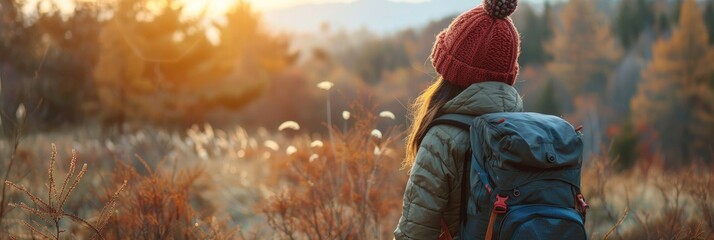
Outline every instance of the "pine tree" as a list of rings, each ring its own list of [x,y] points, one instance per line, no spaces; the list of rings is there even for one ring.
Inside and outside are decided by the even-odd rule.
[[[709,42],[710,44],[714,44],[714,0],[711,0],[706,3],[704,14],[704,20],[707,26],[709,38]]]
[[[560,105],[556,97],[555,80],[550,79],[542,91],[537,101],[535,111],[541,113],[553,115],[561,115]]]
[[[533,63],[541,63],[544,61],[543,36],[542,28],[540,19],[529,5],[524,4],[518,7],[524,19],[524,26],[520,26],[522,42],[521,43],[521,54],[519,58],[519,63],[523,66]]]
[[[614,32],[619,38],[625,49],[629,49],[634,42],[638,39],[642,31],[647,27],[652,25],[653,21],[653,12],[652,3],[644,0],[624,0],[620,2],[620,6],[615,20],[613,23],[613,28]]]
[[[542,23],[541,22],[543,37],[546,40],[550,40],[553,35],[553,13],[552,6],[548,0],[546,0],[544,4],[544,7],[543,14],[541,19]]]
[[[653,57],[652,61],[643,73],[643,82],[639,83],[637,95],[632,99],[631,106],[635,124],[649,126],[660,134],[660,139],[661,146],[671,161],[680,161],[687,162],[696,157],[709,156],[710,144],[714,138],[714,93],[711,83],[711,78],[714,74],[714,67],[711,63],[714,58],[714,51],[708,44],[708,36],[705,25],[695,0],[684,0],[678,25],[670,39],[656,42],[653,47]]]
[[[560,15],[562,27],[556,29],[552,42],[546,45],[548,51],[552,54],[554,59],[548,66],[549,71],[557,78],[564,83],[572,94],[591,93],[599,94],[604,92],[608,82],[609,76],[618,60],[621,53],[615,44],[608,27],[604,22],[602,16],[596,11],[592,1],[584,0],[572,0],[565,6]]]

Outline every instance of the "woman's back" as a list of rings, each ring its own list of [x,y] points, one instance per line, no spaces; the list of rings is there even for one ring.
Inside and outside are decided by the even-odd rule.
[[[469,145],[469,133],[463,130],[449,125],[437,125],[430,128],[422,140],[411,171],[411,175],[403,201],[403,213],[395,233],[396,239],[436,239],[441,232],[440,222],[442,217],[433,217],[437,215],[442,215],[452,235],[456,235],[460,228],[461,190],[461,181],[463,172],[463,164]],[[522,111],[522,101],[516,90],[512,86],[498,82],[484,82],[471,85],[441,107],[440,112],[444,114],[453,113],[478,116],[487,113],[500,112],[511,112]]]

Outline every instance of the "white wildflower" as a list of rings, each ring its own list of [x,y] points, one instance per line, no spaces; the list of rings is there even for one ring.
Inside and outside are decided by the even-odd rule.
[[[382,138],[382,134],[381,131],[380,131],[377,129],[373,129],[371,133],[372,136],[380,139]]]
[[[323,147],[324,144],[323,143],[321,140],[316,140],[312,142],[311,141],[310,147],[314,148],[317,147]]]
[[[389,118],[393,120],[396,118],[394,114],[390,111],[383,111],[379,113],[379,115],[380,117]]]
[[[319,88],[325,90],[329,90],[335,85],[331,82],[327,81],[323,81],[317,84],[318,89]]]
[[[215,135],[213,127],[209,124],[208,123],[204,124],[204,135],[205,139],[204,142],[208,143],[209,139],[215,138],[214,137]]]
[[[115,145],[112,141],[113,140],[107,139],[105,139],[105,147],[110,151],[114,151],[116,150],[116,146]]]
[[[297,152],[297,148],[295,146],[291,145],[286,148],[286,153],[287,155],[291,155]]]
[[[272,140],[267,140],[264,142],[264,146],[274,151],[278,151],[279,150],[279,146],[278,143]]]
[[[343,111],[342,114],[343,119],[345,120],[349,120],[350,118],[350,112],[348,111]]]
[[[312,162],[320,157],[319,156],[318,154],[312,154],[309,158],[309,162]]]
[[[382,154],[382,150],[377,146],[376,145],[373,152],[375,156],[380,156]]]
[[[22,121],[25,118],[26,114],[26,109],[24,105],[24,104],[21,103],[18,107],[16,111],[16,117],[18,121]]]
[[[206,160],[208,159],[208,154],[207,150],[200,145],[197,145],[197,146],[196,150],[198,155],[201,159]]]
[[[285,129],[289,129],[298,130],[300,129],[300,127],[298,123],[294,121],[286,121],[279,125],[278,130],[281,131]]]

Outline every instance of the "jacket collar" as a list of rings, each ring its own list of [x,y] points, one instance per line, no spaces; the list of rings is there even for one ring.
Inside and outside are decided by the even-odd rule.
[[[472,84],[461,93],[445,104],[441,109],[442,113],[451,113],[473,115],[479,115],[496,112],[518,112],[523,111],[522,99],[515,88],[504,83],[491,81]]]

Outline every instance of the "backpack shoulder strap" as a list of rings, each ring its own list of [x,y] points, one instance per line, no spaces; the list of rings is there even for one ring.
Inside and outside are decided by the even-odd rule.
[[[469,173],[471,168],[472,152],[470,146],[465,154],[465,158],[463,164],[463,169],[461,185],[461,201],[459,214],[460,220],[463,225],[466,220],[466,215],[468,198],[470,186],[470,180]],[[471,124],[476,116],[459,114],[445,114],[440,116],[435,119],[430,123],[429,128],[434,127],[432,126],[443,124],[453,126],[461,129],[465,131],[469,132]]]
[[[440,116],[435,119],[430,123],[429,128],[433,127],[434,125],[445,124],[453,126],[469,131],[471,130],[471,126],[476,116],[472,115],[456,114],[445,114]],[[464,169],[465,175],[469,169],[473,168],[476,172],[480,180],[486,189],[489,195],[492,191],[492,185],[489,179],[489,175],[482,165],[477,160],[475,164],[471,163],[472,154],[479,154],[479,155],[483,152],[481,148],[477,149],[469,148],[468,154],[466,159],[469,167]]]
[[[475,116],[470,115],[458,114],[443,114],[434,119],[431,123],[430,122],[428,129],[434,126],[443,124],[452,126],[460,128],[466,131],[469,131],[471,123],[472,123]]]

